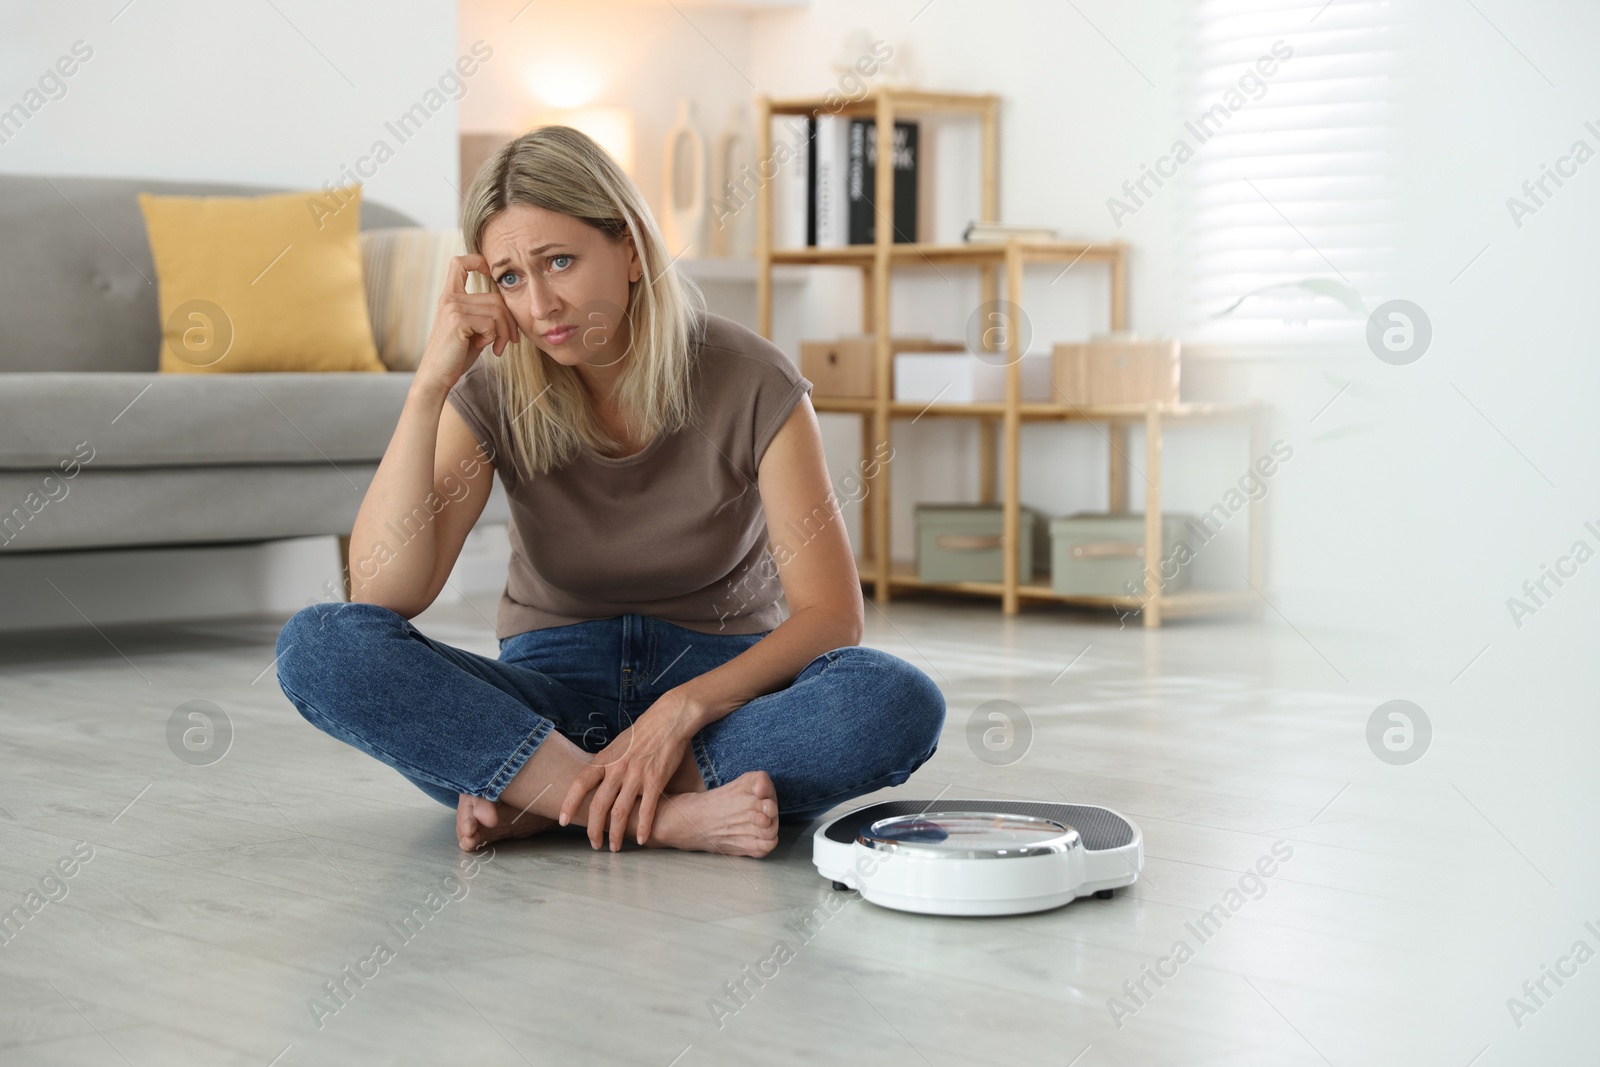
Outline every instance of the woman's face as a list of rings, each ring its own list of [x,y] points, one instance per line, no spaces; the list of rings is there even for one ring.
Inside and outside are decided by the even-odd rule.
[[[482,235],[482,254],[491,267],[491,279],[523,334],[532,338],[538,348],[563,365],[599,368],[621,364],[631,344],[631,330],[626,318],[630,283],[642,277],[642,266],[630,234],[614,240],[595,228],[568,215],[525,204],[512,204],[490,219]]]

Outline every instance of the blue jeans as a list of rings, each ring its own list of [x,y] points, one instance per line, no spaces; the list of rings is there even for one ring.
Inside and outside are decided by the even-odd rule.
[[[501,640],[498,660],[432,640],[391,609],[364,603],[319,603],[291,616],[277,640],[279,683],[288,698],[312,725],[388,764],[438,801],[454,808],[463,793],[495,800],[553,729],[589,753],[600,751],[668,690],[718,666],[758,642],[764,635],[705,634],[636,614],[526,632]],[[785,688],[756,698],[692,735],[691,751],[708,790],[755,769],[766,770],[776,788],[781,822],[807,821],[852,798],[902,783],[935,752],[945,716],[944,696],[924,673],[896,656],[855,645],[817,655]]]

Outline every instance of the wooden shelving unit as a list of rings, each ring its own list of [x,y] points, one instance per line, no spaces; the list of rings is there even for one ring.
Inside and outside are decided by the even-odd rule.
[[[816,410],[861,415],[863,455],[872,455],[875,443],[888,441],[893,418],[972,417],[980,421],[980,497],[987,504],[996,500],[995,427],[1001,430],[1003,544],[1016,545],[1020,527],[1020,427],[1024,420],[1080,420],[1106,424],[1111,447],[1110,511],[1126,511],[1129,464],[1125,445],[1129,423],[1144,423],[1147,443],[1145,530],[1146,590],[1145,597],[1087,597],[1058,594],[1047,585],[1020,583],[1015,552],[1005,552],[1002,582],[922,582],[908,565],[896,565],[890,558],[888,469],[881,464],[869,480],[861,530],[868,557],[857,562],[861,578],[884,603],[895,589],[932,589],[1000,598],[1005,614],[1016,613],[1024,600],[1047,600],[1143,611],[1144,625],[1156,626],[1166,617],[1234,610],[1260,611],[1252,591],[1192,591],[1162,595],[1155,566],[1160,557],[1160,461],[1162,428],[1173,422],[1246,422],[1251,428],[1251,456],[1259,455],[1263,436],[1262,409],[1257,405],[1155,404],[1085,409],[1072,404],[1024,403],[1021,399],[1021,331],[1007,331],[1006,400],[998,403],[928,404],[893,400],[889,310],[891,270],[907,264],[970,265],[980,271],[980,301],[997,300],[1003,271],[1007,300],[1020,308],[1024,266],[1035,263],[1107,263],[1111,276],[1109,317],[1111,330],[1126,328],[1126,244],[1012,239],[998,244],[894,243],[893,238],[893,167],[876,167],[874,200],[880,220],[873,245],[774,249],[771,182],[759,184],[756,277],[759,333],[772,337],[773,270],[780,265],[856,266],[862,270],[862,332],[876,335],[873,398],[813,398]],[[875,118],[879,145],[891,144],[895,120],[902,115],[949,113],[976,115],[982,123],[981,212],[984,221],[998,220],[998,96],[877,87],[859,100],[844,103],[816,98],[757,98],[757,159],[772,159],[772,117],[782,115],[831,114]],[[1249,569],[1252,583],[1260,588],[1263,556],[1260,503],[1249,505]]]

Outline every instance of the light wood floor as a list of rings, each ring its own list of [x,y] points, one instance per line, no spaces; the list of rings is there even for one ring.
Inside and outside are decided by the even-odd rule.
[[[764,861],[646,850],[594,853],[574,835],[504,845],[464,883],[450,815],[386,767],[312,729],[286,701],[269,671],[279,619],[66,632],[0,644],[0,910],[21,905],[80,840],[94,851],[0,950],[0,1063],[37,1065],[632,1064],[1154,1065],[1477,1064],[1588,1062],[1546,1057],[1600,990],[1600,963],[1591,964],[1519,1031],[1508,1020],[1505,999],[1585,932],[1551,898],[1552,863],[1500,816],[1482,779],[1381,763],[1365,746],[1367,715],[1390,694],[1355,684],[1389,653],[1351,637],[1241,622],[1182,624],[1149,634],[1105,616],[1044,609],[1007,620],[989,603],[908,601],[868,611],[868,642],[914,661],[941,684],[950,708],[939,753],[891,797],[1009,797],[1107,804],[1135,820],[1147,837],[1146,877],[1111,901],[1082,901],[1044,914],[994,919],[928,918],[887,911],[849,895],[801,937],[789,923],[833,892],[811,867],[809,840],[793,827]],[[236,732],[226,757],[206,767],[182,763],[167,746],[167,721],[179,704],[200,698],[224,708]],[[982,763],[967,745],[967,717],[989,699],[1013,700],[1032,721],[1032,747],[1010,767]],[[1294,855],[1204,944],[1186,928],[1280,840]],[[432,636],[493,655],[484,602],[436,608],[417,621]],[[1182,938],[1194,952],[1119,1025],[1108,1006]],[[394,954],[319,1022],[309,1002],[384,941]],[[771,956],[781,938],[793,955],[737,1006],[724,989]],[[433,891],[443,903],[403,941],[391,926]]]

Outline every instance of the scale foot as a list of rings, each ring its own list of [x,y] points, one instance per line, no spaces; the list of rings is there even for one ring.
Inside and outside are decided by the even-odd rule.
[[[1093,894],[1096,899],[1112,899],[1115,890],[1109,889],[1100,889]]]
[[[832,883],[832,888],[837,891],[844,892],[848,891],[849,887],[845,883],[835,880]]]

